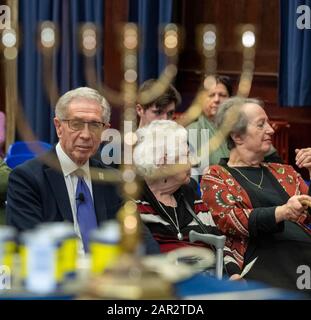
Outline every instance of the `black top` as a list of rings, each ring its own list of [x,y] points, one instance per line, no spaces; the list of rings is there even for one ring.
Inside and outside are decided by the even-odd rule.
[[[259,257],[245,278],[262,281],[272,286],[290,289],[297,290],[296,282],[300,274],[297,273],[298,266],[303,265],[311,266],[311,237],[296,223],[289,221],[285,221],[277,224],[275,220],[275,208],[286,203],[289,198],[289,196],[278,181],[266,167],[255,168],[253,167],[237,167],[248,179],[244,177],[236,170],[227,166],[226,163],[221,163],[233,176],[246,191],[254,208],[249,218],[249,244],[245,256],[245,265],[252,261],[254,258]],[[262,169],[263,173],[262,189],[247,181],[249,180],[258,185],[261,179]]]
[[[178,221],[179,228],[181,232],[184,236],[185,240],[188,240],[188,235],[191,230],[194,230],[200,233],[215,233],[216,228],[209,226],[203,226],[203,230],[201,225],[189,225],[193,221],[193,217],[186,207],[185,200],[189,203],[194,211],[194,201],[200,199],[196,192],[196,182],[192,179],[188,185],[183,185],[173,194],[176,200],[177,205],[176,210]],[[157,223],[147,224],[150,229],[152,233],[159,234],[166,234],[170,236],[176,237],[177,232],[176,228],[172,223],[170,219],[171,218],[177,225],[176,220],[175,213],[173,207],[167,206],[162,202],[160,206],[156,198],[145,182],[144,181],[142,196],[142,200],[149,202],[151,206],[163,219],[169,223],[169,225],[155,224]],[[220,235],[219,231],[216,235]],[[167,213],[170,217],[168,219]]]

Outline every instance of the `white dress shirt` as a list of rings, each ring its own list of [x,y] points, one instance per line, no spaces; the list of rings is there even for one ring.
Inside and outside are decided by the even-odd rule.
[[[75,171],[79,169],[83,171],[84,175],[83,177],[88,187],[93,198],[92,186],[89,165],[89,160],[84,165],[80,167],[70,159],[68,155],[64,152],[59,142],[56,146],[56,151],[64,177],[73,216],[74,226],[74,230],[79,238],[80,239],[79,248],[78,250],[80,254],[84,253],[80,229],[77,219],[76,193],[77,184],[78,182],[78,178]]]

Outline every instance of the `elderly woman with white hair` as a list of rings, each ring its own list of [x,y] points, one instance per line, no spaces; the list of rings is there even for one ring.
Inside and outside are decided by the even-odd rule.
[[[161,252],[167,252],[181,247],[190,246],[206,246],[206,243],[189,243],[189,231],[194,230],[200,233],[210,233],[220,235],[209,212],[207,207],[198,196],[196,192],[196,183],[192,180],[190,184],[190,165],[188,154],[187,133],[186,129],[174,122],[169,120],[157,120],[152,122],[147,126],[137,131],[138,138],[138,142],[134,149],[133,156],[138,173],[143,176],[144,180],[142,191],[140,199],[136,201],[141,218],[150,230],[154,237],[159,243]],[[225,260],[226,268],[230,267],[230,261],[231,252],[225,248]]]

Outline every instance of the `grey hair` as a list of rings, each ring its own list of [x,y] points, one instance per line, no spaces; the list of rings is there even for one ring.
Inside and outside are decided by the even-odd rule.
[[[136,169],[139,174],[145,177],[151,178],[155,178],[161,168],[161,166],[167,164],[184,163],[188,162],[187,130],[183,127],[175,122],[170,120],[154,120],[148,125],[138,130],[137,131],[138,141],[134,148],[133,154],[133,158]]]
[[[227,142],[227,146],[230,151],[235,147],[235,143],[232,138],[230,134],[242,134],[246,133],[247,126],[249,121],[242,107],[246,104],[255,104],[260,106],[264,109],[264,104],[262,100],[251,98],[233,97],[226,100],[220,105],[214,120],[216,128],[222,131]],[[223,127],[226,126],[226,128]]]
[[[111,111],[110,106],[106,99],[101,95],[94,89],[87,87],[80,87],[75,89],[74,89],[67,92],[62,96],[59,99],[56,105],[55,110],[55,114],[57,118],[62,119],[66,119],[69,106],[72,100],[81,98],[91,100],[98,102],[102,109],[102,119],[105,124],[108,124],[110,121]]]

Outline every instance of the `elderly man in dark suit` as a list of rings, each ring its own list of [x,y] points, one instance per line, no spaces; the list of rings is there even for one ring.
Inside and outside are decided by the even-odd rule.
[[[116,185],[105,181],[105,173],[107,169],[102,162],[92,158],[93,154],[97,151],[100,142],[102,131],[109,126],[110,116],[110,108],[105,98],[100,95],[96,90],[85,87],[72,90],[64,94],[56,104],[54,123],[59,140],[54,150],[41,157],[29,161],[15,168],[9,178],[6,215],[7,223],[21,230],[30,229],[42,222],[63,221],[71,221],[77,234],[82,241],[84,252],[88,250],[88,240],[90,231],[95,228],[103,221],[114,218],[122,203]]]

